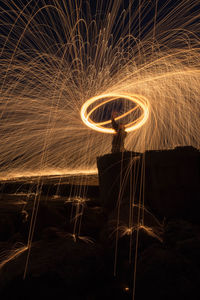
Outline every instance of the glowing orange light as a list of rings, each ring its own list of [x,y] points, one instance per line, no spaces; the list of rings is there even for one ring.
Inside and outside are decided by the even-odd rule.
[[[116,120],[118,120],[125,117],[126,115],[130,114],[134,111],[139,107],[142,111],[141,116],[137,119],[125,125],[125,128],[126,132],[130,132],[136,130],[142,126],[144,125],[148,118],[149,114],[149,103],[146,97],[145,97],[141,95],[132,94],[134,95],[124,94],[113,93],[109,93],[107,94],[99,95],[91,98],[88,100],[82,105],[80,114],[82,120],[86,125],[94,130],[105,133],[113,134],[115,129],[103,127],[111,122],[111,120],[110,120],[103,122],[97,123],[93,121],[90,119],[90,115],[98,108],[107,103],[120,98],[127,99],[135,104],[138,104],[133,108],[131,109],[127,112],[117,117]],[[88,111],[89,107],[96,102],[96,106],[91,109]],[[98,104],[98,101],[105,98],[109,98],[108,99]]]

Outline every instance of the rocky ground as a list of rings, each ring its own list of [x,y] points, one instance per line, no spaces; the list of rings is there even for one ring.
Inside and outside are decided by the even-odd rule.
[[[32,244],[30,252],[26,248],[21,254],[17,255],[17,250],[23,249],[23,245],[27,245],[32,214],[34,206],[34,194],[27,200],[27,195],[9,195],[2,192],[0,203],[0,257],[1,261],[0,276],[0,299],[35,299],[40,296],[46,299],[79,299],[83,300],[118,299],[133,299],[133,289],[136,300],[145,299],[199,299],[200,273],[200,223],[176,218],[157,220],[148,211],[144,212],[145,227],[142,223],[139,228],[134,227],[132,232],[127,231],[127,218],[129,207],[125,205],[120,209],[120,215],[118,220],[118,210],[106,214],[97,195],[82,202],[81,198],[71,199],[65,196],[58,196],[41,197],[34,230]],[[23,279],[28,254],[30,254],[25,279]],[[135,207],[134,211],[135,221],[138,216],[139,208]],[[119,230],[117,240],[116,235],[117,223]],[[116,265],[116,276],[113,275]],[[14,259],[10,259],[11,255],[15,255]]]

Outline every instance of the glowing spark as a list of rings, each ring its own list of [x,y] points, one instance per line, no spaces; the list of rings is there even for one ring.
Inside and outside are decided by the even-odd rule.
[[[77,197],[70,197],[65,201],[66,205],[67,203],[71,203],[75,206],[77,206],[82,205],[82,206],[86,205],[86,202],[90,200],[89,199],[83,198],[79,196],[75,196]]]
[[[9,262],[15,259],[20,255],[25,252],[28,248],[28,246],[24,246],[24,245],[20,247],[12,250],[10,250],[8,254],[4,256],[2,253],[1,254],[0,256],[3,256],[3,258],[1,260],[0,265],[0,269]]]
[[[103,125],[111,123],[111,120],[103,122],[97,123],[92,121],[90,118],[91,113],[103,105],[108,102],[110,102],[116,99],[121,98],[127,99],[135,104],[139,104],[137,105],[142,109],[142,113],[140,117],[136,120],[133,121],[125,125],[125,129],[128,133],[129,132],[133,131],[139,128],[143,125],[144,125],[148,118],[149,114],[149,106],[148,101],[144,96],[136,95],[117,94],[109,93],[110,94],[105,94],[93,97],[86,101],[83,105],[81,109],[81,116],[82,120],[86,125],[94,130],[105,133],[109,133],[112,134],[115,132],[114,129],[110,128],[106,128],[101,125]],[[91,104],[93,104],[99,100],[106,98],[110,98],[100,104],[96,105],[93,109],[88,112],[88,108],[89,108]],[[132,114],[130,113],[136,109],[134,108],[116,118],[116,120],[118,120],[124,117],[128,114]]]
[[[144,229],[148,235],[154,238],[159,240],[162,244],[163,241],[163,238],[156,233],[153,229],[154,228],[152,228],[148,226],[140,225],[140,227],[138,228]]]
[[[121,10],[126,1],[112,0],[103,13],[103,21],[99,19],[101,1],[95,1],[97,14],[84,14],[86,1],[70,1],[68,6],[64,0],[57,1],[49,0],[40,1],[33,7],[33,1],[28,1],[26,5],[16,0],[10,1],[2,0],[0,6],[1,19],[0,74],[0,113],[1,117],[0,128],[1,136],[0,155],[0,178],[7,178],[24,175],[42,175],[71,173],[83,170],[96,170],[96,157],[110,152],[111,146],[110,135],[114,132],[108,119],[97,122],[91,118],[119,98],[130,104],[130,108],[118,118],[131,121],[126,126],[127,135],[125,148],[129,151],[143,152],[147,150],[157,150],[189,145],[199,148],[200,110],[199,91],[200,73],[199,10],[195,9],[198,1],[181,1],[170,9],[163,18],[163,7],[160,3],[155,18],[143,21],[145,15],[152,15],[153,3],[146,5],[146,1],[139,1],[138,9],[135,9],[135,1],[129,0],[129,6]],[[183,13],[182,19],[175,17],[178,10]],[[133,118],[137,111],[141,113],[138,119]],[[135,20],[140,21],[139,27],[135,26]],[[105,133],[109,134],[96,134],[96,130]],[[134,6],[133,15],[128,13]],[[195,12],[191,18],[191,11]],[[138,33],[136,28],[141,28]]]
[[[125,236],[130,236],[135,232],[138,230],[143,229],[148,235],[154,237],[152,238],[158,239],[162,244],[163,240],[161,235],[161,231],[160,234],[156,232],[156,230],[152,227],[147,226],[139,224],[134,225],[136,226],[129,227],[125,225],[121,225],[114,229],[110,235],[110,237],[116,232],[118,231],[119,233],[119,238],[121,238]]]
[[[103,107],[120,98],[130,103],[132,107],[118,117],[118,121],[128,116],[126,146],[127,150],[138,152],[165,149],[189,145],[200,149],[200,141],[199,137],[200,123],[199,113],[200,109],[200,26],[199,1],[174,1],[173,8],[170,1],[156,7],[155,17],[148,20],[145,16],[151,16],[154,11],[154,1],[126,1],[111,0],[107,6],[101,5],[101,1],[94,1],[96,12],[95,16],[90,13],[89,1],[61,1],[48,0],[38,1],[36,6],[29,0],[25,6],[22,1],[12,1],[2,0],[0,4],[1,24],[0,37],[0,113],[1,117],[0,128],[1,135],[0,154],[0,177],[4,179],[19,176],[61,174],[66,173],[76,174],[83,170],[96,172],[96,157],[110,152],[111,142],[109,134],[113,134],[113,129],[109,127],[111,120],[97,122],[91,118],[98,110],[103,111]],[[140,228],[155,238],[163,241],[154,229],[140,224],[133,225],[132,219],[129,225],[116,228],[119,237],[128,235],[131,241],[133,231],[137,233],[137,245]],[[0,267],[32,246],[29,240],[28,247],[23,247],[13,252],[1,263]],[[78,219],[81,220],[83,204],[77,201],[75,222],[80,234]],[[32,239],[36,218],[39,199],[37,192],[35,198],[36,208],[33,214],[33,225],[29,234]],[[91,242],[89,238],[74,234],[69,237],[76,241]],[[141,113],[137,119],[132,118],[137,110]],[[135,286],[136,262],[134,272],[134,290]],[[181,12],[181,18],[177,18],[177,12]],[[96,130],[108,134],[96,134]],[[87,127],[94,129],[89,132]],[[42,189],[38,187],[38,194]],[[128,7],[123,6],[128,2]],[[101,12],[101,7],[106,10]],[[87,14],[85,7],[87,2]]]
[[[120,239],[121,238],[125,236],[130,236],[134,233],[133,232],[137,230],[137,225],[132,227],[129,227],[125,225],[120,225],[111,232],[110,237],[114,235],[113,234],[117,232],[118,230],[119,234]]]
[[[74,242],[81,241],[82,241],[88,244],[90,243],[93,244],[94,242],[92,239],[86,236],[82,236],[74,234],[68,233],[63,236],[67,238],[72,238]]]

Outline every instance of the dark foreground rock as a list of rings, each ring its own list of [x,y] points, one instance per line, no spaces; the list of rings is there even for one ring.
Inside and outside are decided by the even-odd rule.
[[[54,231],[54,235],[47,235],[41,240],[32,244],[27,272],[25,281],[23,278],[24,269],[27,256],[27,250],[14,260],[6,264],[1,271],[0,278],[3,299],[12,299],[13,296],[18,299],[23,299],[19,297],[27,297],[27,299],[35,299],[35,297],[44,296],[61,296],[63,292],[73,298],[71,299],[76,299],[90,291],[97,288],[104,266],[101,255],[100,255],[98,246],[94,244],[88,244],[80,240],[74,241],[72,236],[65,235],[57,232],[57,237]]]
[[[200,226],[186,220],[174,219],[165,220],[163,223],[159,223],[154,216],[147,211],[145,212],[146,224],[137,226],[137,221],[132,224],[132,231],[127,231],[128,227],[128,208],[124,205],[117,220],[118,213],[114,210],[108,217],[104,214],[97,201],[93,204],[89,201],[85,203],[83,211],[75,218],[70,219],[71,214],[77,206],[73,203],[61,201],[59,205],[42,204],[37,217],[37,225],[30,252],[26,277],[23,279],[28,252],[28,249],[0,267],[0,293],[1,299],[34,299],[39,296],[48,299],[62,298],[64,294],[67,299],[99,300],[104,299],[133,299],[133,286],[135,291],[135,299],[142,300],[147,298],[158,299],[198,299],[200,281],[199,277],[200,267]],[[6,240],[3,234],[4,240],[0,243],[2,263],[12,253],[14,249],[18,249],[27,242],[27,235],[25,227],[29,228],[30,208],[27,218],[21,220],[23,226],[16,225],[16,217],[9,228],[15,228],[10,231],[11,236]],[[134,211],[135,221],[137,219],[140,208],[136,206]],[[9,218],[3,220],[9,224]]]
[[[116,208],[117,203],[123,199],[128,199],[134,197],[134,201],[140,203],[143,194],[145,203],[158,218],[163,219],[164,217],[186,219],[192,222],[200,223],[199,213],[200,209],[200,203],[199,199],[200,191],[200,151],[192,147],[189,146],[185,147],[177,147],[174,149],[159,151],[147,151],[144,153],[129,152],[108,154],[97,158],[97,164],[99,172],[100,195],[105,211],[111,211]]]
[[[149,152],[144,155],[129,153],[122,154],[107,155],[99,159],[100,177],[100,199],[91,188],[91,198],[85,195],[68,195],[68,188],[64,185],[60,189],[60,195],[57,187],[50,192],[49,185],[44,186],[42,194],[38,197],[35,193],[27,201],[26,197],[17,203],[17,198],[12,203],[3,199],[0,203],[0,299],[35,299],[39,297],[46,299],[106,300],[115,299],[141,300],[145,299],[166,300],[200,299],[200,249],[199,186],[199,152],[192,148],[185,147],[184,149],[178,148],[169,151]],[[32,246],[27,249],[26,245]]]

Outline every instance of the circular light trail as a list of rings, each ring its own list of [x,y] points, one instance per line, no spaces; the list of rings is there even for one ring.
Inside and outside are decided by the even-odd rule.
[[[149,103],[146,97],[145,97],[141,95],[134,94],[130,95],[129,94],[107,93],[109,94],[104,94],[93,97],[88,100],[82,105],[80,114],[82,120],[87,126],[96,131],[112,134],[116,131],[112,128],[107,128],[103,126],[110,124],[113,121],[111,120],[97,123],[90,119],[90,115],[96,110],[107,103],[114,101],[120,98],[122,98],[130,101],[134,103],[136,106],[128,111],[115,118],[115,120],[119,120],[132,113],[138,108],[142,111],[140,117],[125,125],[125,128],[126,132],[130,132],[138,129],[142,126],[144,125],[148,118],[149,114]],[[105,101],[101,102],[99,101],[103,99],[107,99]],[[94,106],[94,107],[90,109],[91,104],[92,105]],[[95,106],[94,105],[96,102]]]

